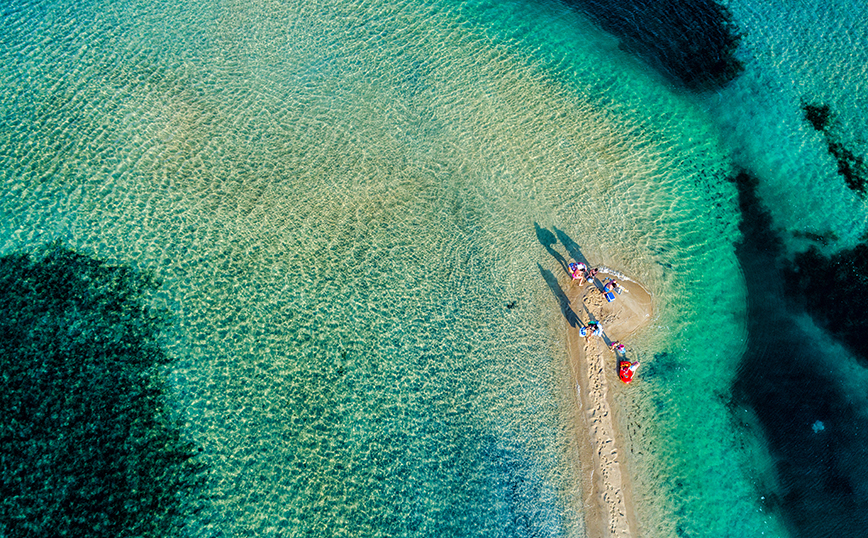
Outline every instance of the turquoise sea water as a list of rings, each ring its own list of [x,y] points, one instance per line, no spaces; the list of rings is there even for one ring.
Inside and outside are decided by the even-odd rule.
[[[539,242],[534,224],[566,234],[592,262],[618,268],[653,291],[656,309],[653,323],[627,343],[645,365],[641,382],[614,392],[643,536],[788,536],[795,533],[764,501],[778,490],[772,458],[749,410],[732,407],[728,394],[746,343],[746,290],[735,254],[739,217],[736,188],[725,180],[741,165],[759,174],[759,191],[792,250],[805,246],[804,233],[835,233],[831,250],[851,245],[866,231],[865,202],[844,187],[820,137],[801,116],[802,99],[830,103],[841,138],[858,154],[866,156],[864,49],[857,46],[867,24],[856,6],[816,4],[780,12],[745,2],[730,5],[736,22],[745,32],[741,51],[746,71],[727,88],[701,96],[679,91],[576,13],[556,3],[428,2],[37,2],[6,8],[0,30],[0,181],[0,254],[30,249],[55,238],[76,249],[157,273],[164,285],[152,301],[169,307],[176,319],[165,345],[177,361],[170,375],[177,413],[211,469],[203,510],[190,516],[190,536],[585,536],[572,394],[566,361],[563,319],[544,277],[548,270],[567,283],[561,267]]]

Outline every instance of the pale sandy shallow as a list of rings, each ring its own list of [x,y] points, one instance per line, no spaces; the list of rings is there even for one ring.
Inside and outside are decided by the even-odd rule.
[[[573,383],[577,390],[579,411],[578,439],[582,469],[587,531],[590,538],[627,537],[639,535],[639,527],[633,508],[631,486],[625,463],[626,452],[613,415],[612,390],[629,390],[618,378],[617,368],[618,360],[607,344],[618,339],[627,347],[626,357],[631,359],[630,336],[651,319],[653,301],[650,293],[639,284],[602,271],[597,276],[598,284],[613,275],[626,290],[609,304],[595,286],[572,281],[565,291],[573,310],[579,317],[583,325],[592,320],[599,321],[604,330],[604,336],[586,339],[580,335],[578,327],[568,327],[568,344]],[[633,379],[633,385],[641,379],[642,369],[641,365]]]

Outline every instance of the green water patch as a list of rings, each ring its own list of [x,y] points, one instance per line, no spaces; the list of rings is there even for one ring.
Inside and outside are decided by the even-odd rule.
[[[111,265],[54,244],[33,255],[13,254],[0,258],[0,376],[0,534],[6,536],[164,536],[177,534],[183,526],[183,512],[193,504],[204,469],[197,461],[195,447],[183,438],[167,404],[162,370],[171,360],[160,347],[160,331],[167,325],[168,313],[147,307],[144,294],[158,285],[154,279],[129,267]]]

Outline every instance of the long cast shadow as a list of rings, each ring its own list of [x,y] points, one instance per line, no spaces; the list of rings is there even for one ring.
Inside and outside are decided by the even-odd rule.
[[[590,265],[586,257],[582,253],[578,244],[573,240],[563,231],[555,227],[555,234],[557,238],[564,246],[570,256],[571,257],[578,262],[584,263],[590,267]]]
[[[545,247],[549,254],[555,258],[560,264],[565,272],[569,273],[568,263],[565,258],[551,246],[555,244],[559,241],[554,234],[546,228],[541,227],[536,221],[534,225],[537,237],[540,243]]]
[[[580,262],[591,268],[590,263],[581,251],[579,245],[573,240],[563,231],[555,227],[555,234],[557,238],[564,246],[570,257],[578,262]],[[604,289],[603,285],[595,275],[591,280],[587,281],[594,286],[601,293]],[[571,272],[567,269],[568,274]]]
[[[556,299],[558,300],[561,311],[568,322],[572,327],[576,327],[581,324],[580,320],[572,308],[568,298],[561,288],[555,275],[538,264],[537,264],[540,272],[546,282],[549,286]]]

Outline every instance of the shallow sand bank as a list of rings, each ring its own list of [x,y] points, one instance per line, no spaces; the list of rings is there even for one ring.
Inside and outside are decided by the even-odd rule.
[[[623,445],[612,411],[612,399],[609,392],[628,388],[619,380],[617,370],[618,360],[609,346],[610,342],[618,340],[627,346],[627,359],[631,357],[629,336],[651,319],[653,296],[639,284],[602,271],[597,276],[596,285],[580,285],[574,280],[567,286],[565,292],[583,325],[598,320],[604,331],[603,337],[584,338],[579,333],[578,327],[568,327],[568,342],[570,366],[577,393],[580,422],[577,429],[584,489],[583,494],[588,534],[593,538],[638,536],[638,524],[632,507],[631,486],[625,465]],[[599,289],[608,276],[614,276],[624,290],[612,303],[607,302]],[[635,379],[640,379],[642,370],[640,366]]]

